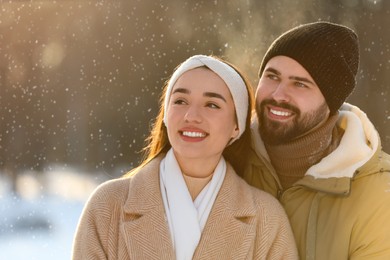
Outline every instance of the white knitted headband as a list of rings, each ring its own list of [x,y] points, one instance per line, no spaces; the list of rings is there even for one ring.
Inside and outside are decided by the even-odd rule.
[[[199,67],[206,66],[220,77],[225,82],[229,89],[233,99],[238,122],[239,132],[238,136],[229,142],[231,143],[240,137],[245,130],[248,110],[248,93],[243,79],[231,66],[221,61],[210,56],[200,55],[196,55],[189,58],[180,65],[173,74],[169,81],[166,93],[164,107],[164,122],[167,126],[167,110],[171,93],[174,85],[180,76],[187,71]]]

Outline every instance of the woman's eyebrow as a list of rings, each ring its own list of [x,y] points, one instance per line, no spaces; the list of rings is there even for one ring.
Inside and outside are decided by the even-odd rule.
[[[213,92],[206,92],[202,95],[206,97],[218,98],[224,101],[225,102],[227,102],[225,98],[221,95],[217,93]]]
[[[206,92],[202,95],[205,97],[218,98],[224,101],[225,102],[227,102],[225,98],[220,94],[213,92]],[[172,94],[179,93],[189,94],[192,92],[188,89],[184,88],[176,88],[172,93]]]
[[[191,93],[190,90],[189,90],[185,88],[179,88],[175,89],[172,93],[173,94],[179,92],[179,93],[190,94]]]

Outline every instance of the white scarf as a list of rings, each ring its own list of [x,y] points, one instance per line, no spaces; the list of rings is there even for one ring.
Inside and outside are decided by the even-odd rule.
[[[208,183],[193,202],[187,187],[183,176],[172,149],[167,153],[165,158],[160,162],[160,183],[164,205],[172,240],[176,255],[176,260],[181,260],[192,259],[194,253],[200,240],[201,234],[205,225],[210,212],[224,179],[226,171],[226,162],[222,156],[220,160],[209,183]]]

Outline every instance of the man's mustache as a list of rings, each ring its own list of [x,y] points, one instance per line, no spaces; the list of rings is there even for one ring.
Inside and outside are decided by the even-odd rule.
[[[282,102],[278,102],[272,99],[265,99],[260,103],[260,107],[262,111],[265,107],[265,106],[270,105],[281,108],[287,109],[293,112],[298,115],[300,114],[300,110],[296,107],[290,104]]]

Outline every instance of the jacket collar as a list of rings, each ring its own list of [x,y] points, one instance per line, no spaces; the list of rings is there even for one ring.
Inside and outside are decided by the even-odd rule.
[[[145,252],[156,253],[159,257],[165,256],[172,259],[175,253],[172,246],[170,233],[165,216],[165,212],[161,195],[159,179],[159,164],[164,155],[160,155],[142,168],[131,178],[128,196],[124,208],[125,215],[122,227],[122,231],[125,238],[129,254],[131,258],[141,251]],[[256,221],[252,221],[258,210],[250,194],[243,192],[243,185],[247,185],[235,173],[231,166],[228,165],[226,176],[203,231],[201,239],[193,258],[203,258],[210,255],[210,246],[222,247],[227,249],[237,248],[236,242],[251,239],[255,236],[254,227]],[[238,255],[241,253],[249,250],[250,243],[247,243],[249,248],[241,247],[234,253]]]
[[[369,120],[364,112],[357,107],[344,102],[339,112],[338,126],[345,130],[344,134],[339,145],[332,153],[325,157],[317,164],[308,169],[305,175],[318,179],[341,178],[352,178],[355,174],[357,170],[373,158],[374,154],[381,149],[379,136],[373,125]],[[255,116],[252,121],[251,131],[253,136],[253,147],[258,157],[266,159],[268,168],[273,169],[270,163],[269,157],[258,131],[259,123]]]
[[[378,157],[381,151],[381,147],[379,135],[365,113],[355,106],[344,103],[339,112],[339,118],[336,124],[345,131],[338,147],[332,153],[325,157],[317,164],[310,167],[306,173],[304,178],[298,181],[295,185],[301,185],[312,189],[335,194],[348,194],[350,191],[351,180],[359,172],[359,178],[364,175],[371,174],[376,171],[373,166],[379,160]],[[258,129],[259,125],[257,117],[253,117],[251,128],[253,139],[252,147],[257,155],[264,163],[278,183],[279,181],[275,171],[271,164],[264,144],[260,137]]]
[[[355,106],[346,103],[339,109],[339,118],[337,124],[340,127],[345,131],[338,147],[330,154],[321,160],[321,162],[313,166],[307,171],[306,175],[312,176],[316,178],[324,179],[329,178],[353,178],[357,170],[368,162],[373,156],[380,146],[380,139],[378,134],[374,127],[367,117],[365,113]]]

